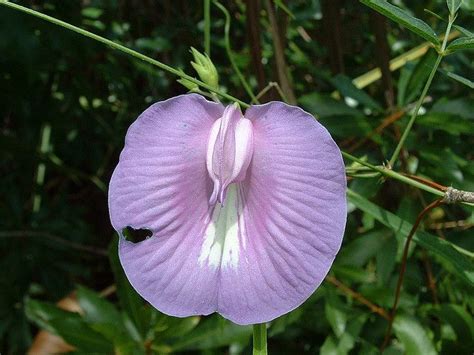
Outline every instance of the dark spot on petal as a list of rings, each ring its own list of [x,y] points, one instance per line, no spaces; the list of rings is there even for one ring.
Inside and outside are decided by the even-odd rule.
[[[134,243],[138,243],[143,241],[147,239],[153,235],[153,233],[151,230],[143,228],[139,229],[135,229],[129,226],[126,226],[128,227],[122,229],[122,234],[125,238],[126,240],[131,242]]]

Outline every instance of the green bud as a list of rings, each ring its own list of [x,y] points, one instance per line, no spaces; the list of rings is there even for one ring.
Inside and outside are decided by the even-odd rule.
[[[208,54],[203,54],[196,50],[195,48],[191,47],[191,51],[194,58],[194,62],[190,62],[202,81],[207,84],[214,88],[218,89],[218,74],[216,69],[211,60],[207,55]]]
[[[195,83],[183,78],[179,79],[176,81],[185,87],[190,91],[194,91],[198,90],[199,86],[196,84]]]
[[[190,91],[197,92],[195,91],[199,91],[199,85],[189,80],[184,78],[181,78],[176,81],[185,87]],[[178,69],[183,75],[184,73],[181,69]]]

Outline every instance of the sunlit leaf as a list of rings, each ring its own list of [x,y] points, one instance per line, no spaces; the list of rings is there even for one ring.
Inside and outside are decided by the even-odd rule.
[[[422,325],[413,317],[406,315],[399,315],[394,319],[393,328],[397,338],[401,341],[404,346],[406,355],[417,355],[421,354],[426,355],[436,355],[437,353],[433,344]]]

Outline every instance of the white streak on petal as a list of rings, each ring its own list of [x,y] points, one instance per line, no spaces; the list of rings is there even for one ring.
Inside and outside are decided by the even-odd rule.
[[[213,268],[236,268],[239,262],[240,246],[240,238],[245,243],[246,236],[245,229],[240,227],[244,224],[239,210],[242,203],[239,192],[239,186],[236,184],[231,184],[228,189],[227,193],[226,202],[224,206],[219,203],[216,204],[210,220],[206,221],[207,226],[204,233],[204,242],[199,257],[199,262],[201,266],[206,264]]]

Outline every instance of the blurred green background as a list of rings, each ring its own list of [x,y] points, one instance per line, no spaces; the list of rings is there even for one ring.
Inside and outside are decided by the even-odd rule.
[[[107,206],[107,185],[123,144],[126,129],[149,104],[186,92],[173,76],[101,44],[38,19],[0,5],[0,354],[24,354],[41,327],[62,337],[80,353],[165,353],[179,351],[207,354],[251,352],[251,328],[236,326],[217,316],[178,319],[165,316],[145,305],[124,278],[116,256],[116,235],[109,222]],[[417,57],[390,74],[387,60],[403,55],[424,42],[419,37],[354,0],[233,1],[221,1],[231,14],[230,41],[236,62],[256,94],[270,82],[279,82],[289,98],[296,97],[297,103],[321,119],[343,150],[380,165],[390,157],[437,56],[433,49],[419,50]],[[359,301],[360,297],[388,312],[393,302],[403,245],[408,230],[396,226],[402,220],[413,223],[417,215],[435,197],[399,182],[378,177],[355,176],[348,185],[362,198],[352,201],[344,242],[328,279],[303,306],[269,324],[269,352],[275,354],[376,354],[383,341],[387,320]],[[433,209],[424,220],[425,240],[442,239],[462,248],[462,253],[442,256],[432,249],[412,244],[392,340],[385,354],[471,354],[474,350],[474,284],[459,274],[473,272],[473,208],[458,205]],[[203,51],[203,1],[171,0],[24,0],[17,3],[61,19],[123,44],[194,76],[190,46]],[[445,58],[430,91],[395,169],[466,190],[474,190],[474,92],[470,87],[445,75],[450,72],[472,80],[474,76],[474,52],[462,51]],[[223,14],[215,5],[211,7],[211,57],[220,75],[220,85],[227,93],[249,102],[225,51]],[[424,0],[396,3],[443,34],[448,13],[445,0]],[[377,67],[384,68],[382,77],[361,90],[351,84],[351,80]],[[474,1],[465,0],[456,23],[473,31]],[[57,309],[53,304],[72,293],[84,312],[83,316]],[[280,41],[289,74],[284,78],[278,75],[276,38]],[[388,226],[376,218],[379,212],[393,212],[400,218]],[[269,88],[260,101],[280,99],[277,89]]]

